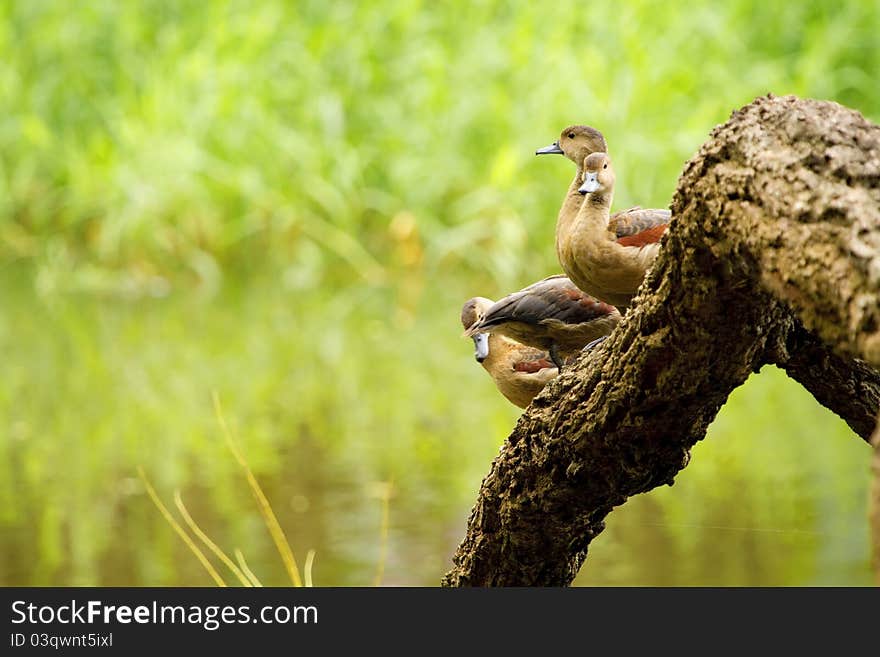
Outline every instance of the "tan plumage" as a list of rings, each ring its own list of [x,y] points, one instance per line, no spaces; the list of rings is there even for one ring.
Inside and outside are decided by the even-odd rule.
[[[587,157],[595,153],[607,153],[607,144],[601,132],[589,126],[573,125],[563,130],[558,141],[552,145],[538,150],[537,154],[555,153],[563,155],[577,165],[576,174],[569,187],[558,214],[556,228],[556,248],[559,261],[565,271],[579,287],[583,277],[574,269],[567,268],[566,262],[571,262],[572,236],[576,231],[575,224],[584,201],[584,194],[579,190],[584,181],[584,163]],[[670,211],[663,209],[645,209],[637,206],[608,216],[605,224],[619,238],[633,237],[641,233],[669,223]],[[632,294],[616,295],[617,301],[603,297],[597,290],[606,288],[594,287],[585,291],[624,310],[628,307]]]
[[[622,309],[626,309],[659,251],[659,241],[668,226],[670,215],[669,211],[632,209],[611,219],[610,208],[613,197],[615,179],[610,157],[605,153],[593,153],[585,158],[583,169],[584,181],[578,191],[584,195],[584,201],[573,221],[566,225],[557,225],[558,256],[563,269],[579,288]]]
[[[557,217],[557,236],[560,226],[567,230],[574,219],[583,202],[583,196],[577,191],[583,181],[583,163],[586,157],[594,152],[604,152],[608,150],[605,139],[601,132],[589,126],[583,125],[572,125],[562,131],[558,140],[549,146],[537,150],[535,154],[560,154],[574,162],[577,168],[576,174],[567,191]],[[557,254],[559,250],[559,244],[557,239]]]
[[[547,383],[558,375],[558,369],[549,361],[547,352],[524,345],[497,333],[477,333],[471,336],[475,343],[477,360],[489,374],[504,397],[516,406],[526,408]],[[465,302],[461,314],[462,325],[467,330],[482,318],[486,311],[495,303],[491,300],[481,297],[476,297]]]
[[[525,345],[548,351],[553,362],[561,369],[565,358],[575,354],[589,343],[610,333],[620,320],[620,313],[614,308],[581,291],[567,276],[555,275],[542,280],[500,300],[487,310],[482,318],[467,330],[468,335],[484,332],[500,333]]]

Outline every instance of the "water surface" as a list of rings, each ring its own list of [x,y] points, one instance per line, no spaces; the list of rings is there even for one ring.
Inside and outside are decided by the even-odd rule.
[[[373,585],[382,553],[382,499],[391,484],[383,585],[435,585],[447,569],[482,477],[520,412],[501,397],[473,359],[456,319],[463,296],[455,287],[427,284],[425,300],[402,312],[395,290],[362,286],[327,294],[278,280],[260,280],[215,294],[173,293],[163,297],[58,293],[38,294],[31,278],[7,270],[3,285],[0,342],[4,371],[0,388],[0,585],[209,585],[212,581],[149,501],[135,471],[141,465],[169,507],[176,488],[199,525],[229,553],[238,547],[264,585],[289,582],[240,470],[223,442],[211,405],[214,391],[302,566],[307,550],[315,550],[313,577],[316,585]],[[583,585],[872,585],[866,515],[869,450],[841,421],[777,369],[767,368],[734,393],[674,485],[640,495],[612,512],[575,584]]]

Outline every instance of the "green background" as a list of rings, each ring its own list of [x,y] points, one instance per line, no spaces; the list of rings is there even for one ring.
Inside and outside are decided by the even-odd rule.
[[[392,3],[262,2],[7,2],[0,9],[0,585],[210,585],[212,581],[147,498],[135,468],[140,464],[168,505],[177,488],[197,522],[229,553],[238,547],[263,584],[288,583],[256,505],[213,417],[214,390],[300,561],[313,548],[316,585],[437,585],[460,538],[482,476],[519,415],[477,365],[457,319],[462,302],[475,294],[496,298],[559,270],[552,242],[555,215],[574,168],[564,158],[533,156],[570,123],[588,123],[605,132],[618,174],[616,206],[667,207],[683,164],[731,111],[768,92],[836,100],[880,121],[880,6],[875,2],[555,2],[430,3],[407,0]],[[844,425],[778,370],[766,369],[734,393],[674,485],[635,498],[611,514],[576,583],[624,585],[866,585],[871,583],[866,515],[869,448]],[[382,529],[383,495],[391,482],[387,529]]]

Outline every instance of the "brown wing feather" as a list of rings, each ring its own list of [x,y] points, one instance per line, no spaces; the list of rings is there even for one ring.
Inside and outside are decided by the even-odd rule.
[[[555,319],[568,324],[577,324],[591,321],[614,312],[614,308],[581,291],[571,280],[564,276],[558,275],[540,281],[500,300],[487,311],[483,319],[476,325],[481,329],[488,329],[495,325],[511,321],[522,322],[528,324],[537,324],[546,319]]]
[[[616,242],[622,246],[630,246],[639,247],[658,242],[668,227],[668,224],[662,224],[632,235],[621,237]]]
[[[670,223],[671,214],[670,210],[656,209],[644,209],[637,206],[614,214],[609,221],[609,228],[617,235],[618,239],[623,237],[632,236],[657,226]]]
[[[547,359],[543,357],[539,359],[526,361],[518,361],[513,368],[515,371],[529,373],[535,373],[547,368],[554,368],[557,366]]]

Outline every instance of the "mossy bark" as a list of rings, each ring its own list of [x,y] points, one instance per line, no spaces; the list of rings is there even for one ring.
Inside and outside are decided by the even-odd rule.
[[[585,559],[590,541],[603,530],[606,515],[632,495],[671,483],[733,389],[766,364],[777,364],[867,440],[873,432],[880,393],[880,317],[880,129],[854,111],[833,103],[768,95],[733,113],[685,166],[672,203],[673,219],[658,257],[627,316],[610,337],[544,389],[520,419],[486,476],[444,586],[568,585]]]

